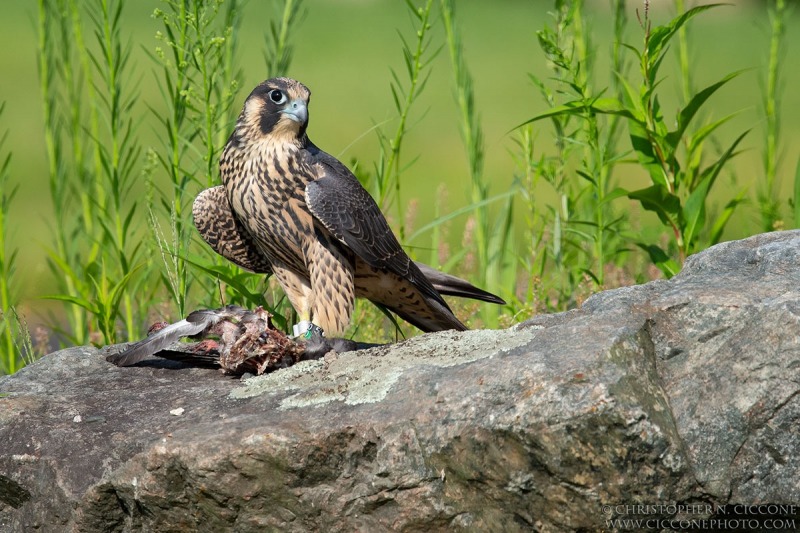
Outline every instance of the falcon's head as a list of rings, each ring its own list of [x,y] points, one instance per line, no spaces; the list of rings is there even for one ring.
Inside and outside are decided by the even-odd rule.
[[[296,141],[304,137],[308,123],[308,106],[310,98],[310,91],[306,86],[295,80],[283,77],[268,79],[258,85],[247,98],[237,124],[237,128],[244,126],[252,135],[269,137],[273,140],[288,142]]]

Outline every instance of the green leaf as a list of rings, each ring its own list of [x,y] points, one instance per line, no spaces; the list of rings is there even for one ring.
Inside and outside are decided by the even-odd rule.
[[[398,332],[402,339],[405,339],[406,337],[402,329],[395,316],[389,309],[382,305],[374,302],[370,302],[383,313],[393,325],[395,328],[396,335]]]
[[[399,98],[397,92],[396,86],[394,83],[390,83],[390,88],[396,109],[401,110],[402,106]]]
[[[138,270],[144,266],[143,264],[137,265],[121,278],[113,287],[110,294],[110,301],[111,305],[110,308],[115,316],[119,303],[119,301],[123,295],[126,287],[131,278]]]
[[[724,165],[730,158],[733,154],[736,147],[749,131],[748,129],[738,137],[716,163],[708,168],[713,170],[705,177],[701,181],[697,187],[692,191],[687,200],[683,210],[683,215],[684,225],[682,229],[684,241],[687,249],[691,250],[692,244],[705,223],[705,202],[710,190]]]
[[[642,56],[641,57],[641,52],[634,46],[624,43],[619,43],[621,46],[625,48],[634,53],[637,59],[641,62]]]
[[[552,224],[552,240],[551,238],[554,260],[560,265],[562,257],[562,224],[560,212],[559,210],[554,210],[554,218]]]
[[[436,219],[420,228],[407,238],[405,242],[411,242],[424,233],[460,215],[471,212],[496,201],[513,195],[518,192],[517,188],[513,188],[505,192],[466,206]]]
[[[577,170],[577,174],[593,185],[596,186],[596,182],[593,176],[592,176],[587,172],[584,170]]]
[[[592,279],[595,284],[596,285],[600,286],[601,285],[600,281],[596,275],[590,270],[586,268],[581,268],[580,272],[587,275]]]
[[[421,7],[419,8],[413,4],[414,3],[410,0],[406,0],[407,7],[408,7],[411,12],[418,20],[422,20],[422,13],[420,12],[422,8]]]
[[[249,302],[255,305],[261,305],[266,307],[266,303],[262,294],[253,292],[244,284],[242,279],[235,275],[227,265],[222,266],[214,265],[205,265],[187,258],[183,258],[187,263],[221,281],[233,288]]]
[[[663,61],[667,54],[663,54],[652,62],[648,70],[648,77],[647,81],[651,91],[655,89],[659,85],[661,80],[657,80],[658,72]]]
[[[644,209],[655,212],[663,223],[668,224],[675,228],[679,228],[679,217],[681,210],[680,199],[676,196],[670,193],[665,186],[657,184],[650,187],[628,193],[629,198],[639,201]]]
[[[652,101],[652,118],[655,138],[659,140],[667,136],[667,128],[663,116],[660,100],[657,94],[656,96],[652,90],[651,94],[653,94]],[[664,158],[668,158],[667,154]]]
[[[734,113],[720,120],[702,127],[690,136],[688,145],[686,149],[686,157],[687,163],[685,172],[682,183],[685,188],[690,191],[695,189],[699,169],[704,155],[703,148],[704,142],[709,135],[723,124],[739,113]]]
[[[677,149],[678,144],[689,124],[700,108],[712,94],[728,82],[742,73],[744,71],[740,70],[732,73],[726,76],[721,80],[703,89],[694,95],[690,101],[684,108],[680,110],[678,117],[678,126],[676,130],[669,133],[666,137],[667,142],[669,143],[673,150]]]
[[[636,243],[638,247],[647,252],[650,259],[653,264],[662,271],[667,278],[671,278],[680,271],[680,267],[676,261],[668,256],[666,252],[656,245],[641,243]]]
[[[639,163],[643,166],[650,176],[651,180],[654,184],[666,187],[668,186],[668,179],[666,173],[650,139],[650,136],[643,124],[633,120],[628,120],[631,143],[632,147],[636,153]]]
[[[686,24],[690,19],[702,12],[712,8],[730,4],[717,3],[719,4],[711,4],[695,7],[686,11],[672,20],[666,26],[658,26],[652,29],[647,45],[646,52],[650,62],[657,60],[663,48],[680,28]]]
[[[733,156],[738,153],[734,151],[738,145],[749,132],[751,130],[746,130],[740,135],[735,140],[727,150],[722,155],[718,160],[703,171],[703,175],[708,176],[706,179],[710,179],[712,183],[715,181],[726,162]]]
[[[598,98],[592,101],[589,109],[595,113],[604,114],[616,115],[631,119],[638,120],[634,113],[622,104],[618,99],[609,97],[605,98]]]
[[[715,122],[709,124],[698,129],[695,133],[691,135],[691,141],[688,147],[688,152],[693,153],[708,136],[714,131],[728,121],[739,114],[741,112],[735,112]]]
[[[451,255],[446,262],[442,266],[442,271],[447,272],[451,271],[456,265],[460,264],[467,252],[467,248],[462,247],[456,252]]]
[[[62,301],[68,302],[85,309],[90,313],[94,315],[100,315],[100,309],[85,299],[74,296],[62,294],[57,294],[55,295],[45,295],[40,298],[44,299]]]
[[[693,241],[696,238],[698,230],[702,228],[705,223],[705,203],[712,180],[708,178],[701,182],[699,186],[689,195],[683,209],[683,216],[684,224],[682,229],[684,241],[687,249],[691,249]]]
[[[560,116],[568,116],[572,115],[581,116],[587,111],[598,114],[604,114],[617,115],[634,120],[639,120],[629,109],[625,108],[619,100],[612,98],[600,98],[593,100],[575,100],[553,108],[518,125],[509,131],[513,131],[530,123],[549,118]]]
[[[711,230],[709,240],[709,244],[712,245],[719,243],[725,227],[734,211],[740,204],[744,202],[748,191],[748,187],[743,187],[737,195],[737,196],[728,202],[722,212],[717,218],[714,223]]]
[[[625,196],[627,196],[631,193],[628,190],[620,187],[618,187],[607,193],[599,203],[598,206],[604,205],[616,199]]]
[[[633,119],[644,125],[646,113],[643,101],[638,92],[633,88],[625,77],[620,73],[615,73],[618,81],[623,88],[629,104]]]
[[[81,286],[81,280],[66,260],[59,255],[58,252],[52,249],[48,249],[47,254],[51,262],[52,268],[56,273],[62,274],[71,279],[76,286]]]

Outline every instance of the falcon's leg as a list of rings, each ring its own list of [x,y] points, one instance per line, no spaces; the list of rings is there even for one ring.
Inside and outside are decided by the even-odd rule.
[[[298,314],[300,322],[292,326],[292,336],[301,338],[314,329],[340,334],[348,327],[354,304],[354,287],[352,271],[348,272],[345,268],[339,268],[341,264],[333,262],[330,254],[318,254],[324,258],[318,263],[312,262],[309,266],[314,290],[307,279],[282,266],[273,265],[275,276],[286,294],[292,306]]]
[[[301,359],[303,360],[318,359],[324,356],[331,351],[339,353],[361,349],[357,343],[349,339],[337,338],[326,338],[321,328],[311,325],[303,336],[305,343],[305,349]]]
[[[324,234],[317,233],[318,239],[312,242],[307,258],[313,297],[311,302],[312,318],[313,323],[321,327],[327,335],[334,336],[343,334],[350,322],[355,300],[354,268],[352,258],[337,245],[328,240]]]
[[[272,266],[275,276],[289,300],[292,306],[297,312],[302,323],[310,323],[311,319],[313,296],[311,285],[308,279],[299,275],[279,262],[275,262]],[[301,333],[305,332],[307,325],[305,325]]]

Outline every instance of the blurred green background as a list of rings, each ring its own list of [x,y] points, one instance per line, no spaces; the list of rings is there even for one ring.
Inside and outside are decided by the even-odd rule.
[[[312,89],[309,135],[317,145],[348,163],[354,158],[369,169],[377,158],[378,142],[372,126],[384,123],[390,132],[398,119],[389,89],[390,69],[404,70],[398,31],[409,33],[413,25],[404,2],[398,0],[305,0],[304,18],[292,38],[294,53],[290,74]],[[0,19],[0,102],[6,102],[0,132],[8,131],[7,149],[12,153],[11,182],[21,184],[9,216],[10,247],[19,249],[16,282],[23,298],[22,312],[33,323],[45,303],[37,297],[56,290],[44,258],[53,216],[47,189],[46,157],[36,60],[35,2],[5,1]],[[530,72],[545,79],[549,73],[534,33],[550,21],[551,1],[519,0],[457,0],[458,17],[463,37],[465,58],[475,81],[476,104],[484,129],[486,149],[485,171],[494,195],[511,187],[515,166],[512,128],[548,108],[529,79]],[[763,115],[761,105],[769,38],[765,1],[737,1],[696,18],[688,28],[695,88],[705,86],[738,69],[750,69],[718,92],[707,107],[716,119],[739,110],[740,114],[723,129],[723,145],[747,128],[754,128],[744,143],[745,152],[733,161],[738,184],[755,183],[761,173]],[[444,50],[434,61],[433,73],[411,116],[412,130],[404,142],[404,161],[417,160],[403,175],[402,203],[417,200],[416,228],[432,220],[436,189],[444,183],[448,190],[448,211],[469,203],[469,177],[461,140],[449,57]],[[159,144],[152,112],[164,105],[156,84],[156,66],[146,53],[159,45],[154,35],[162,27],[151,15],[161,2],[155,0],[127,2],[122,21],[133,51],[134,75],[127,78],[125,89],[136,93],[137,133],[145,146]],[[781,74],[784,89],[781,110],[782,140],[779,174],[788,197],[800,146],[800,95],[796,65],[800,44],[797,15],[786,22],[787,50]],[[245,7],[238,62],[244,74],[231,122],[251,88],[264,78],[264,36],[275,13],[269,1],[251,0]],[[598,81],[607,79],[611,29],[607,1],[588,2]],[[757,208],[747,204],[735,213],[725,238],[740,238],[758,230]],[[671,116],[680,91],[674,63],[664,68],[663,93],[675,99],[664,103],[666,117]],[[653,2],[651,16],[656,23],[664,23],[675,15],[672,1]],[[631,1],[627,41],[639,46],[643,36],[633,11],[643,3]],[[625,185],[647,182],[643,172],[632,164],[617,169]],[[553,138],[545,122],[537,125],[536,151],[551,152]],[[449,233],[452,247],[460,244],[464,216],[453,223]],[[434,48],[445,43],[439,20],[433,21]],[[422,239],[405,245],[421,250],[430,245]],[[539,200],[543,204],[553,199],[545,188]],[[146,209],[134,224],[147,225]],[[648,214],[643,214],[643,231],[647,231]],[[722,193],[733,193],[732,188],[722,187]]]

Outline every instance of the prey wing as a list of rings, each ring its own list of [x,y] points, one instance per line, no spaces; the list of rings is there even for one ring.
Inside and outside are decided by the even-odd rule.
[[[197,335],[201,333],[220,319],[219,314],[214,311],[203,310],[191,313],[187,318],[167,326],[157,331],[141,341],[137,342],[122,352],[109,356],[107,360],[119,366],[131,366],[161,351],[182,338]]]

